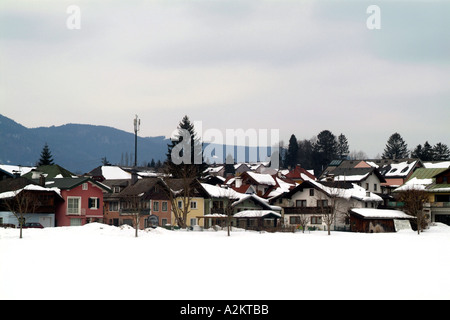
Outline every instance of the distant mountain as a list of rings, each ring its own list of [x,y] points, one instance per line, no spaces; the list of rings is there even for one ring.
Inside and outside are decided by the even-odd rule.
[[[31,128],[27,128],[6,117],[0,115],[0,164],[13,164],[27,166],[34,166],[39,159],[44,143],[48,144],[55,163],[73,172],[83,173],[88,172],[101,164],[101,159],[105,156],[110,163],[115,164],[128,161],[131,166],[134,161],[134,134],[110,127],[79,124],[69,124],[58,126]],[[164,161],[166,157],[167,147],[169,140],[162,136],[156,137],[138,137],[138,166],[148,162],[152,159]]]

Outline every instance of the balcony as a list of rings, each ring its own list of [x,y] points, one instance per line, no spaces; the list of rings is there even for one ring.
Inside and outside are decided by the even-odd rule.
[[[430,208],[432,213],[445,214],[450,214],[450,202],[433,202],[431,203],[426,203],[424,204],[424,208]]]
[[[328,206],[326,207],[284,207],[284,214],[322,214],[331,213],[332,211],[332,207]]]
[[[120,209],[119,212],[120,215],[128,216],[131,215],[135,215],[138,213],[141,215],[150,215],[150,208],[137,210],[137,209],[130,208],[128,209]]]

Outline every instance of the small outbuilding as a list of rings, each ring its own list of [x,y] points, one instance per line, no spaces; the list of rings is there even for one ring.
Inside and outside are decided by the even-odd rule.
[[[281,214],[277,212],[270,210],[247,210],[236,213],[233,217],[237,220],[238,227],[248,229],[261,231],[262,230],[267,230],[272,228],[276,228],[279,222],[277,221],[281,219]]]
[[[410,220],[416,218],[398,210],[376,209],[368,208],[354,208],[349,210],[351,229],[352,232],[376,233],[383,232],[395,232],[401,229],[411,229],[410,224]]]

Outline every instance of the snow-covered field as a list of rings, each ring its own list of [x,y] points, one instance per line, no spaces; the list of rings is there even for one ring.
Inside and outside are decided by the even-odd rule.
[[[19,239],[19,231],[12,229],[0,229],[0,299],[186,299],[190,300],[243,299],[450,299],[450,227],[440,224],[434,226],[419,236],[412,231],[384,234],[365,234],[334,232],[329,237],[326,232],[296,233],[281,233],[233,232],[229,238],[224,231],[205,231],[201,232],[169,231],[159,228],[148,231],[141,231],[138,238],[134,238],[134,230],[93,223],[82,227],[66,227],[24,230],[24,239]]]

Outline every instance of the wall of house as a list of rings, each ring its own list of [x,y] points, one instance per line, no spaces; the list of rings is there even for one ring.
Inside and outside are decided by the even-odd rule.
[[[150,210],[151,208],[151,214],[157,216],[159,221],[159,226],[163,226],[163,219],[165,219],[167,224],[172,224],[171,213],[171,202],[168,200],[153,199],[152,201],[151,199],[151,205]],[[166,203],[167,209],[163,211],[163,203]],[[157,205],[154,204],[156,203]]]
[[[25,219],[25,223],[41,223],[45,227],[55,227],[55,213],[31,213],[23,215]],[[20,226],[17,217],[11,212],[0,212],[0,224],[10,225],[14,225],[16,228]]]
[[[86,224],[90,220],[98,220],[102,221],[103,217],[103,190],[91,182],[87,182],[87,190],[83,190],[83,185],[80,185],[70,190],[61,190],[61,195],[65,201],[58,205],[55,217],[56,221],[56,226],[68,226],[81,224],[82,225]],[[77,197],[81,199],[81,205],[80,214],[67,214],[68,204],[68,197]],[[99,203],[98,208],[89,208],[89,198],[98,198]]]
[[[365,180],[361,182],[361,186],[368,191],[373,192],[381,193],[381,183],[377,175],[372,172]]]
[[[197,197],[193,197],[191,200],[191,208],[188,214],[187,215],[187,220],[186,222],[188,227],[194,226],[193,225],[190,219],[195,219],[195,225],[198,225],[202,227],[204,226],[204,219],[198,219],[197,216],[204,216],[204,198]],[[176,225],[176,219],[172,210],[171,217],[172,221],[172,225]],[[192,202],[196,202],[196,208],[192,208]],[[182,201],[182,198],[177,198],[175,203],[178,203],[178,201]]]
[[[354,232],[374,233],[391,232],[395,232],[395,228],[394,224],[393,219],[362,219],[356,216],[351,215],[350,219],[351,227],[351,231]]]

